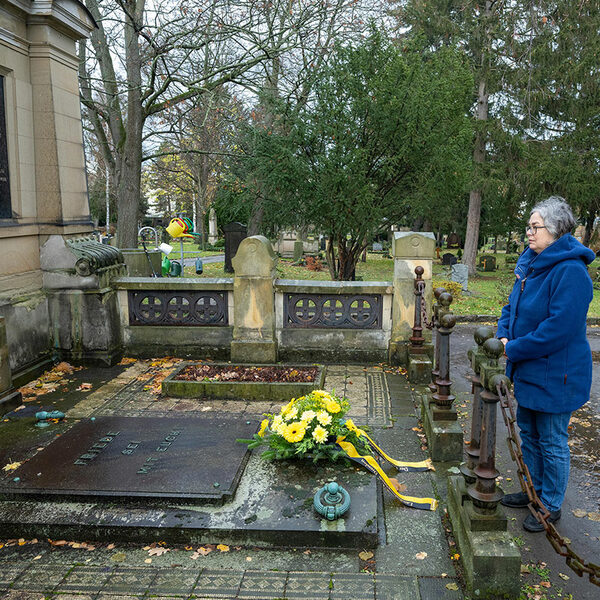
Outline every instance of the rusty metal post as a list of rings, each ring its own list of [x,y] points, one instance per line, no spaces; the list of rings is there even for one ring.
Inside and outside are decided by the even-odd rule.
[[[410,343],[409,352],[411,354],[424,354],[426,351],[424,344],[425,340],[422,334],[423,329],[422,324],[422,308],[425,283],[422,278],[424,271],[423,266],[417,266],[415,269],[414,293],[415,297],[414,318],[414,323],[412,336],[409,339]]]
[[[441,317],[439,331],[440,334],[439,375],[435,382],[437,387],[437,392],[432,395],[433,400],[436,404],[433,408],[433,420],[438,420],[453,421],[457,420],[457,416],[456,411],[452,410],[452,405],[455,398],[451,393],[450,366],[450,335],[456,323],[456,318],[452,313],[448,312]],[[443,306],[449,306],[452,300],[452,296],[448,293],[440,294],[440,301]]]
[[[432,308],[432,320],[435,330],[434,335],[433,333],[435,347],[434,348],[434,367],[431,374],[431,382],[429,385],[430,392],[433,394],[437,392],[437,386],[435,382],[439,375],[439,359],[440,339],[439,328],[440,310],[441,306],[439,302],[439,298],[442,293],[446,293],[445,288],[439,287],[434,290],[434,302]]]
[[[495,465],[496,425],[496,415],[499,398],[496,392],[496,386],[505,376],[501,374],[501,369],[498,365],[498,361],[504,350],[502,342],[494,338],[486,340],[483,346],[484,351],[489,360],[489,364],[482,364],[480,372],[483,388],[481,395],[483,406],[481,429],[479,458],[477,466],[473,471],[476,477],[476,482],[468,488],[467,492],[472,499],[475,512],[484,515],[494,513],[499,501],[503,497],[503,493],[496,485],[496,480],[499,475]]]
[[[483,409],[483,401],[481,398],[481,393],[483,389],[479,375],[479,371],[481,363],[484,358],[483,345],[487,340],[493,337],[494,333],[492,327],[484,326],[478,328],[474,334],[475,346],[468,350],[468,354],[474,374],[471,378],[473,399],[471,429],[469,443],[465,442],[465,451],[466,461],[459,466],[461,472],[467,484],[475,483],[476,477],[474,470],[478,463],[480,451],[480,445],[481,429]]]

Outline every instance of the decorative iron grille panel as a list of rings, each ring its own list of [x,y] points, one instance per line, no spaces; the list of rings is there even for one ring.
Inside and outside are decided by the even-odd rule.
[[[382,294],[329,295],[323,294],[284,294],[284,327],[293,328],[332,328],[367,329],[382,329]]]
[[[228,300],[226,291],[213,292],[203,291],[199,292],[177,291],[129,291],[128,295],[129,315],[129,325],[155,325],[160,326],[175,325],[198,326],[228,326]]]

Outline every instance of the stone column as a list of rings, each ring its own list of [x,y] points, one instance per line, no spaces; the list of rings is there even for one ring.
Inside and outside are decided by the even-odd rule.
[[[11,372],[9,364],[9,359],[5,320],[3,317],[0,317],[0,416],[20,405],[22,400],[21,393],[17,391],[13,388]]]
[[[394,232],[394,236],[392,248],[394,260],[394,293],[392,313],[392,331],[389,349],[389,359],[392,364],[409,365],[409,340],[411,336],[414,319],[414,307],[415,299],[414,290],[415,268],[420,265],[423,269],[422,279],[425,283],[425,301],[427,307],[431,307],[432,297],[432,262],[435,250],[435,235],[430,232],[423,233],[417,232]],[[431,341],[431,331],[425,328],[423,333],[426,343]],[[431,313],[426,318],[431,319]]]
[[[242,241],[232,262],[235,274],[234,281],[234,320],[233,339],[231,345],[231,360],[243,363],[274,363],[277,359],[277,345],[275,327],[274,283],[276,258],[270,242],[264,236],[251,236]]]
[[[214,245],[217,241],[218,238],[217,233],[217,219],[215,209],[211,206],[209,210],[209,231],[208,240],[209,244]]]

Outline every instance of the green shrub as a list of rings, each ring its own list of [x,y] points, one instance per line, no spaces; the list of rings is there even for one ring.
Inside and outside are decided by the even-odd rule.
[[[432,281],[433,289],[440,287],[445,288],[447,292],[452,294],[453,298],[457,298],[461,297],[462,293],[462,287],[460,283],[452,281],[446,280],[440,280],[434,278]]]

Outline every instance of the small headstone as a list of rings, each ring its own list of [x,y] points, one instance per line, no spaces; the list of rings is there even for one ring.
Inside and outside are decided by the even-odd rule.
[[[452,264],[451,280],[460,284],[463,291],[468,291],[468,265],[460,263]]]
[[[445,253],[442,257],[442,264],[445,265],[453,265],[457,264],[458,261],[457,256],[451,253]]]
[[[224,268],[225,272],[231,273],[234,272],[232,261],[236,254],[240,244],[247,236],[247,227],[240,223],[235,222],[227,224],[223,228],[225,239],[225,253]]]
[[[446,244],[447,248],[458,248],[460,245],[460,238],[457,233],[453,232],[448,236]]]
[[[496,260],[495,256],[491,255],[483,255],[479,257],[479,266],[484,272],[488,272],[496,270]]]
[[[379,242],[374,242],[372,248],[374,252],[378,252],[383,251],[383,245]]]

